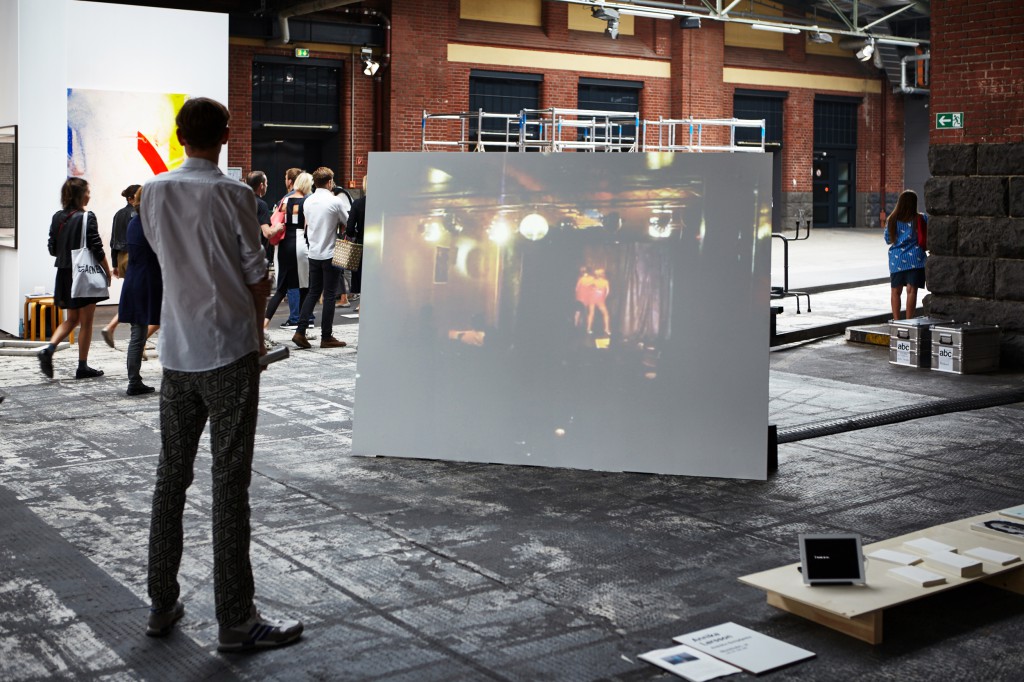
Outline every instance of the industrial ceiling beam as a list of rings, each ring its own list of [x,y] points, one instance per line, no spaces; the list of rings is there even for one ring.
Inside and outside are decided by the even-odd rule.
[[[676,18],[691,17],[750,25],[756,24],[765,25],[788,32],[799,31],[812,31],[864,39],[872,38],[883,39],[886,44],[909,47],[914,47],[931,42],[923,39],[884,35],[874,36],[863,27],[859,27],[849,19],[843,11],[831,0],[825,0],[847,27],[825,26],[805,20],[779,21],[777,16],[756,15],[751,13],[724,13],[726,9],[731,10],[735,2],[720,13],[717,8],[721,6],[721,0],[716,0],[719,5],[714,7],[706,0],[700,0],[708,8],[705,10],[696,6],[677,3],[646,1],[642,2],[618,2],[603,0],[547,0],[554,2],[612,9],[628,14],[633,10],[650,9]],[[853,8],[856,14],[857,0],[854,0]],[[890,16],[906,9],[902,8]]]

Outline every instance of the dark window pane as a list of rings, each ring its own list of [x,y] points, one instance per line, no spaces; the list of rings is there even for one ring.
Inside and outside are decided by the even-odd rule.
[[[760,97],[748,95],[734,95],[734,118],[743,119],[765,120],[765,143],[783,144],[783,100],[775,97]],[[759,145],[761,141],[761,131],[756,128],[736,128],[736,144],[750,143]]]
[[[857,148],[857,105],[852,103],[817,100],[814,107],[814,148]]]
[[[470,112],[476,112],[482,109],[486,113],[517,114],[524,109],[536,109],[539,105],[539,82],[535,81],[473,75],[470,79],[469,108]],[[506,141],[506,123],[499,119],[485,119],[483,123],[483,141]],[[477,120],[470,119],[470,136],[475,138],[477,131]],[[518,124],[508,134],[518,136]],[[490,148],[500,151],[504,148]]]
[[[340,116],[340,98],[339,69],[334,67],[260,62],[254,62],[253,69],[252,118],[257,124],[266,122],[317,125],[338,125]]]
[[[578,89],[578,109],[634,113],[639,111],[639,88],[626,86],[586,84],[579,84]],[[621,125],[610,131],[598,131],[595,135],[617,139],[631,140],[636,138],[636,125]],[[581,129],[578,134],[580,140],[587,139],[588,130]]]

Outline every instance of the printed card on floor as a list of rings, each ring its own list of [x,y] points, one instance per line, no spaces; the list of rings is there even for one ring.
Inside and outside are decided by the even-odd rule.
[[[685,645],[680,645],[671,648],[650,651],[640,655],[639,658],[692,682],[701,682],[741,672],[740,668],[728,664],[702,652]]]
[[[815,653],[762,634],[734,623],[730,622],[717,626],[675,637],[674,641],[691,646],[703,652],[755,674],[759,674],[814,657]]]

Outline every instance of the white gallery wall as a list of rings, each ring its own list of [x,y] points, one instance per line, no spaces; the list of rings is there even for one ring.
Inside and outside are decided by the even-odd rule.
[[[70,0],[0,0],[0,35],[4,38],[0,52],[0,125],[18,125],[18,250],[0,248],[0,330],[19,334],[24,297],[40,287],[51,292],[56,271],[46,246],[50,217],[59,207],[59,190],[67,175],[67,88],[185,94],[210,97],[228,103],[228,17],[224,14],[172,10]],[[108,227],[113,215],[96,215],[101,224]]]

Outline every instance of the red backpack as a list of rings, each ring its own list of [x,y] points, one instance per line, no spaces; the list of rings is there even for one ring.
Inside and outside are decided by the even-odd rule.
[[[918,245],[923,249],[927,249],[927,223],[922,214],[918,213],[916,217],[916,232]]]

